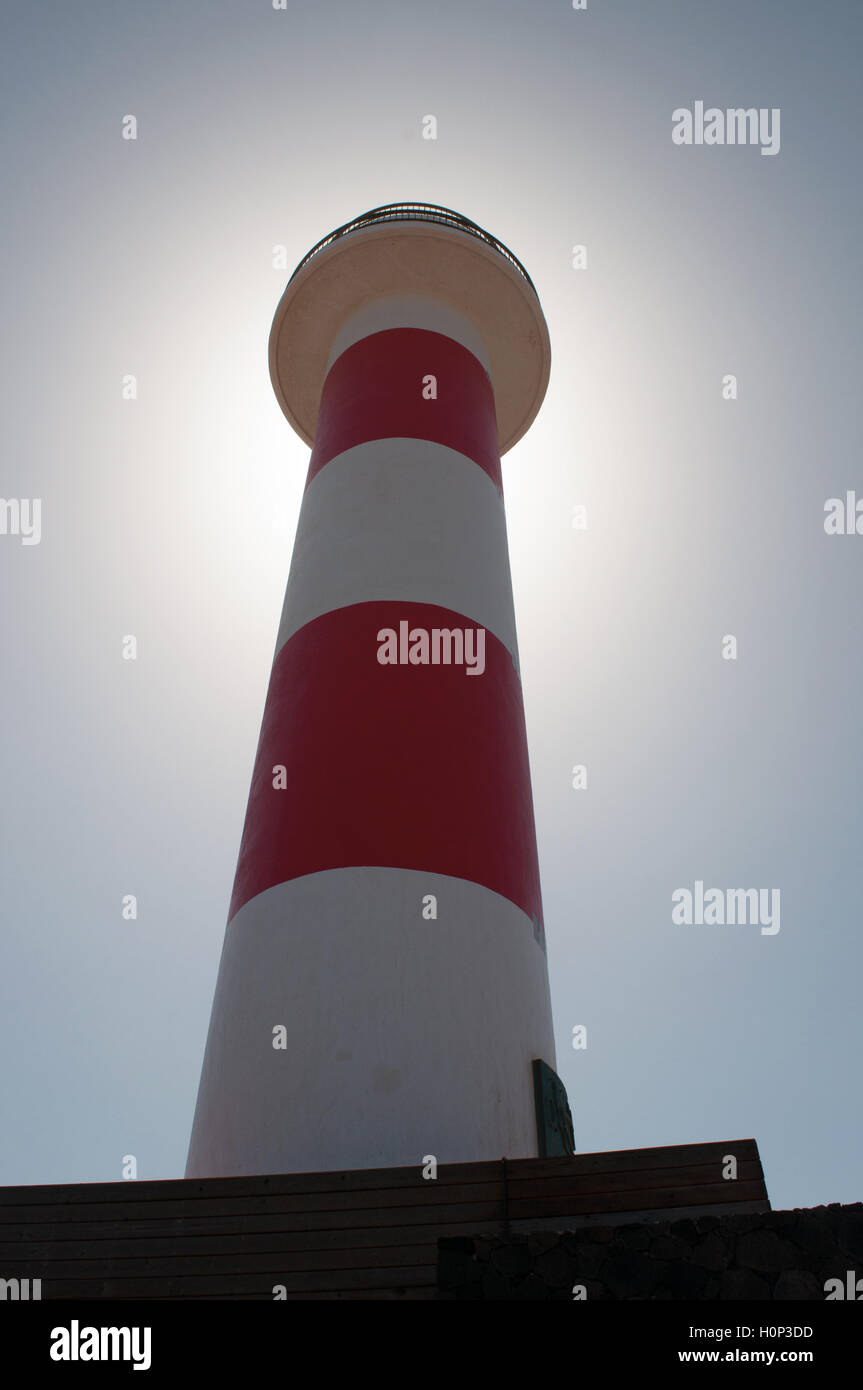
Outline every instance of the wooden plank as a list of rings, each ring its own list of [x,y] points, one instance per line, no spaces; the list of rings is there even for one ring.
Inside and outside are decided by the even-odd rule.
[[[141,1276],[182,1277],[215,1273],[230,1275],[242,1273],[278,1274],[364,1269],[392,1269],[394,1282],[398,1282],[396,1275],[400,1267],[437,1266],[437,1243],[432,1241],[420,1246],[382,1246],[357,1250],[330,1250],[319,1252],[258,1252],[222,1254],[195,1253],[172,1257],[126,1257],[42,1259],[33,1257],[19,1259],[15,1266],[16,1278],[42,1278],[43,1284],[72,1278],[129,1279]]]
[[[563,1175],[559,1177],[534,1180],[515,1178],[508,1182],[509,1199],[528,1199],[533,1196],[549,1196],[555,1193],[594,1194],[599,1196],[612,1191],[648,1191],[659,1186],[711,1186],[721,1179],[721,1165],[716,1163],[678,1168],[669,1167],[631,1171]],[[739,1163],[737,1179],[725,1183],[730,1200],[734,1200],[733,1194],[739,1182],[764,1182],[760,1164],[752,1162]]]
[[[270,1302],[303,1301],[427,1301],[438,1298],[436,1283],[367,1290],[356,1290],[300,1292],[289,1292],[277,1301],[270,1290],[263,1292],[223,1292],[217,1295],[209,1294],[182,1294],[182,1301],[188,1302],[219,1301],[266,1301]],[[76,1302],[97,1304],[104,1296],[91,1294],[85,1296],[77,1295]],[[162,1296],[154,1294],[147,1296],[146,1302],[177,1302],[176,1296]],[[95,1307],[92,1315],[94,1320],[99,1316]]]
[[[149,1247],[152,1242],[164,1242],[172,1247],[186,1242],[210,1241],[214,1251],[219,1246],[233,1249],[233,1242],[259,1238],[263,1241],[277,1241],[285,1250],[373,1247],[385,1240],[391,1242],[420,1243],[426,1239],[436,1240],[439,1236],[464,1234],[464,1222],[432,1222],[416,1225],[346,1227],[340,1224],[330,1229],[299,1231],[285,1226],[282,1218],[253,1216],[210,1219],[199,1222],[177,1220],[129,1223],[120,1222],[22,1227],[15,1232],[15,1238],[3,1236],[2,1258],[13,1258],[26,1243],[29,1248],[51,1250],[72,1244],[95,1250],[102,1244],[125,1248],[135,1254],[139,1245]],[[501,1229],[500,1215],[476,1227],[477,1234],[494,1234]],[[11,1233],[15,1228],[5,1227],[0,1230]]]
[[[408,1167],[338,1171],[303,1174],[252,1175],[232,1178],[138,1180],[133,1184],[141,1200],[158,1201],[258,1197],[389,1190],[413,1187],[421,1179],[421,1165]],[[680,1166],[718,1161],[724,1153],[733,1152],[739,1160],[759,1158],[755,1139],[602,1152],[549,1159],[507,1159],[507,1173],[514,1178],[539,1178],[558,1175],[569,1167],[574,1172],[626,1171],[643,1168]],[[27,1206],[89,1204],[127,1201],[131,1182],[33,1185],[0,1188],[0,1208],[20,1205]],[[435,1182],[439,1187],[500,1181],[501,1161],[493,1160],[475,1163],[440,1164]]]
[[[64,1221],[106,1220],[114,1216],[121,1220],[167,1218],[174,1217],[182,1219],[227,1215],[243,1212],[283,1214],[325,1212],[355,1213],[397,1209],[402,1206],[440,1206],[443,1197],[448,1205],[503,1201],[504,1184],[499,1170],[495,1182],[438,1186],[434,1180],[416,1179],[410,1187],[301,1195],[275,1193],[265,1196],[244,1197],[196,1198],[189,1201],[149,1199],[139,1191],[132,1194],[127,1185],[122,1209],[111,1203],[73,1203],[63,1208]],[[535,1181],[537,1192],[544,1181],[570,1182],[581,1191],[619,1190],[621,1186],[655,1186],[654,1173],[680,1172],[680,1181],[690,1181],[696,1174],[696,1168],[681,1169],[638,1169],[637,1176],[629,1171],[597,1173],[560,1172]],[[42,1221],[57,1221],[58,1205],[20,1205],[14,1209],[15,1221],[32,1224]],[[527,1176],[513,1171],[507,1175],[507,1185],[511,1194]],[[705,1165],[702,1176],[707,1177],[716,1172],[718,1165]],[[12,1210],[7,1207],[2,1214],[8,1218]]]
[[[123,1279],[114,1277],[86,1279],[68,1278],[43,1285],[43,1301],[89,1299],[180,1299],[191,1295],[206,1298],[234,1297],[244,1293],[273,1300],[272,1285],[284,1285],[287,1292],[303,1293],[405,1288],[419,1286],[435,1288],[436,1274],[434,1265],[393,1269],[367,1269],[294,1273],[279,1277],[242,1273],[234,1275],[217,1274],[185,1278],[177,1276],[164,1279],[157,1276]]]
[[[0,1189],[0,1263],[18,1276],[43,1279],[43,1298],[271,1299],[273,1284],[285,1284],[292,1302],[319,1298],[361,1300],[435,1296],[437,1238],[446,1235],[499,1234],[505,1212],[511,1222],[553,1222],[563,1229],[579,1218],[673,1211],[684,1215],[686,1208],[770,1204],[754,1139],[555,1158],[440,1166],[437,1180],[425,1182],[419,1167],[298,1175],[267,1175],[236,1179],[179,1180]],[[738,1159],[738,1179],[732,1183],[721,1181],[720,1160],[730,1152]]]
[[[310,1301],[323,1299],[329,1301],[429,1301],[437,1298],[437,1286],[416,1285],[394,1290],[386,1289],[371,1291],[342,1291],[335,1293],[300,1293],[286,1294],[284,1301]]]
[[[462,1221],[503,1219],[504,1187],[481,1201],[475,1191],[462,1189],[455,1193],[422,1191],[399,1193],[399,1205],[386,1205],[382,1193],[379,1202],[352,1208],[299,1207],[295,1199],[273,1198],[271,1204],[248,1211],[232,1203],[226,1210],[223,1199],[189,1208],[172,1203],[132,1203],[116,1221],[106,1222],[104,1206],[80,1207],[60,1222],[55,1208],[50,1222],[46,1220],[46,1208],[20,1208],[15,1225],[0,1227],[0,1242],[15,1238],[14,1233],[26,1228],[33,1240],[39,1227],[56,1231],[65,1229],[67,1239],[75,1238],[75,1227],[146,1225],[156,1234],[155,1222],[173,1221],[189,1229],[193,1221],[197,1230],[213,1230],[216,1222],[230,1218],[247,1223],[253,1217],[260,1217],[268,1228],[279,1227],[290,1231],[399,1225],[412,1222]],[[567,1182],[558,1184],[546,1195],[541,1185],[532,1186],[524,1196],[515,1185],[510,1186],[507,1199],[511,1216],[515,1203],[521,1203],[528,1216],[531,1202],[542,1203],[541,1210],[547,1210],[547,1201],[557,1194],[578,1196],[592,1202],[594,1209],[603,1210],[609,1197],[618,1192],[644,1195],[646,1205],[651,1205],[650,1194],[673,1186],[687,1192],[686,1203],[703,1200],[698,1194],[716,1185],[707,1181],[678,1183],[674,1174],[666,1170],[654,1180],[634,1187],[625,1174],[598,1187]],[[759,1196],[767,1196],[762,1176],[745,1172],[735,1183],[722,1182],[723,1202],[744,1201],[741,1188],[756,1185]]]
[[[379,1228],[409,1224],[437,1224],[441,1222],[473,1223],[477,1222],[500,1221],[502,1216],[502,1201],[484,1203],[476,1202],[436,1206],[427,1203],[423,1205],[390,1209],[370,1209],[348,1212],[296,1212],[287,1214],[273,1213],[263,1213],[271,1217],[276,1216],[294,1232],[320,1230],[353,1229],[373,1226]],[[118,1231],[123,1223],[117,1222]],[[74,1223],[70,1223],[70,1229],[74,1229]]]
[[[200,1198],[267,1196],[274,1194],[301,1196],[324,1193],[396,1190],[401,1187],[411,1187],[422,1181],[422,1163],[410,1167],[337,1171],[301,1174],[251,1175],[245,1177],[122,1181],[118,1182],[0,1187],[0,1206],[56,1204],[71,1204],[79,1201],[100,1202],[125,1202],[133,1186],[145,1199],[190,1201]],[[501,1174],[500,1160],[439,1166],[436,1182],[441,1185],[499,1181]]]
[[[450,1203],[442,1191],[437,1203],[426,1198],[412,1206],[372,1207],[343,1211],[294,1211],[216,1212],[198,1218],[180,1214],[167,1220],[169,1230],[211,1234],[227,1224],[244,1233],[257,1229],[282,1230],[290,1234],[330,1231],[348,1232],[363,1229],[380,1230],[410,1225],[458,1224],[465,1227],[504,1219],[503,1193],[496,1201]],[[508,1208],[510,1219],[570,1211],[584,1212],[657,1206],[690,1205],[767,1199],[761,1178],[728,1182],[677,1185],[667,1181],[664,1186],[621,1189],[611,1188],[600,1194],[571,1187],[543,1196],[540,1191],[523,1198],[510,1190]],[[156,1211],[136,1202],[128,1213],[129,1221],[99,1222],[102,1208],[86,1208],[88,1219],[59,1224],[64,1240],[77,1239],[77,1229],[90,1232],[95,1225],[118,1239],[130,1235],[130,1226],[146,1235],[158,1235],[167,1223],[162,1217],[164,1204],[154,1204]],[[39,1240],[41,1230],[57,1231],[59,1223],[43,1224],[26,1209],[21,1209],[22,1225],[0,1228],[2,1243],[15,1245],[19,1237]],[[273,1198],[273,1205],[280,1205],[282,1198]],[[80,1209],[78,1215],[83,1219],[86,1209]]]
[[[145,1243],[148,1250],[134,1253],[180,1253],[182,1242],[206,1240],[208,1249],[273,1248],[272,1241],[284,1241],[286,1249],[320,1248],[322,1242],[333,1247],[383,1241],[381,1230],[399,1231],[399,1224],[382,1225],[374,1208],[360,1228],[339,1221],[335,1230],[297,1232],[294,1213],[268,1213],[265,1217],[215,1218],[197,1220],[178,1218],[162,1221],[69,1222],[42,1227],[38,1222],[18,1227],[0,1226],[0,1262],[13,1256],[23,1239],[32,1243],[34,1257],[44,1257],[56,1243],[89,1246],[109,1240],[112,1253],[118,1254],[132,1242]],[[509,1211],[511,1216],[518,1202],[528,1203],[524,1209],[529,1217],[535,1199],[543,1201],[542,1212],[546,1212],[548,1199],[604,1197],[613,1192],[632,1192],[634,1207],[656,1205],[648,1195],[654,1188],[670,1189],[679,1187],[714,1188],[716,1183],[715,1167],[639,1172],[639,1186],[631,1188],[632,1174],[604,1174],[599,1188],[594,1175],[589,1176],[587,1187],[569,1177],[509,1184]],[[767,1199],[762,1177],[753,1164],[742,1164],[736,1182],[724,1184],[725,1201],[749,1201],[741,1192],[751,1190],[752,1183],[760,1185],[759,1194]],[[699,1192],[689,1193],[689,1204],[702,1200]],[[461,1226],[472,1218],[469,1210],[462,1215]],[[426,1228],[428,1232],[438,1223],[431,1219]],[[499,1215],[503,1217],[503,1193]],[[258,1243],[248,1246],[257,1234]],[[160,1238],[160,1228],[168,1231]],[[416,1241],[416,1234],[405,1239]]]
[[[756,1142],[753,1138],[733,1141],[718,1141],[693,1145],[666,1146],[643,1149],[619,1150],[544,1159],[529,1159],[507,1160],[508,1177],[515,1179],[555,1177],[567,1172],[580,1173],[623,1172],[662,1167],[686,1167],[695,1164],[718,1162],[725,1153],[733,1153],[740,1160],[760,1161]]]
[[[371,1227],[304,1233],[289,1232],[276,1230],[252,1233],[197,1234],[188,1232],[181,1226],[178,1232],[167,1235],[128,1237],[122,1232],[122,1223],[114,1223],[109,1238],[16,1240],[0,1242],[0,1269],[26,1252],[29,1260],[64,1260],[78,1258],[172,1257],[187,1254],[230,1255],[234,1253],[273,1252],[296,1253],[322,1251],[373,1249],[389,1245],[409,1246],[434,1245],[441,1236],[464,1234],[464,1223],[432,1223],[417,1226]],[[498,1232],[501,1222],[485,1223],[485,1231]]]
[[[437,1285],[416,1285],[393,1289],[327,1291],[288,1293],[280,1301],[286,1302],[291,1301],[427,1301],[437,1299]],[[254,1295],[240,1294],[230,1301],[249,1301]],[[193,1301],[190,1295],[183,1301]]]
[[[448,1205],[486,1205],[503,1200],[503,1184],[499,1170],[495,1183],[462,1185],[437,1188],[433,1180],[425,1182],[421,1179],[412,1187],[389,1190],[365,1190],[352,1193],[313,1193],[306,1196],[275,1194],[268,1196],[163,1201],[142,1199],[137,1192],[133,1198],[127,1190],[120,1220],[165,1217],[192,1218],[246,1213],[271,1213],[309,1215],[342,1212],[351,1219],[358,1214],[420,1206],[432,1209],[440,1205],[443,1195]],[[83,1220],[106,1220],[120,1210],[109,1203],[75,1203],[63,1208],[63,1217],[71,1222]],[[56,1204],[20,1206],[15,1210],[16,1221],[33,1224],[43,1221],[57,1221],[58,1211]]]
[[[563,1196],[548,1198],[532,1198],[527,1201],[509,1202],[509,1216],[511,1220],[558,1216],[611,1213],[619,1211],[709,1205],[729,1202],[729,1183],[721,1181],[712,1186],[660,1188],[637,1192],[615,1192],[606,1194],[602,1208],[598,1208],[594,1196]],[[746,1202],[764,1198],[763,1188],[761,1182],[739,1183],[734,1183],[736,1202]]]

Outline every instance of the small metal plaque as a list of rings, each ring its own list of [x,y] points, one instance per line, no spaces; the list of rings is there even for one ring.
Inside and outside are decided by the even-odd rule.
[[[555,1071],[540,1059],[535,1059],[533,1063],[534,1090],[539,1152],[540,1157],[568,1156],[575,1152],[573,1121],[565,1087]]]

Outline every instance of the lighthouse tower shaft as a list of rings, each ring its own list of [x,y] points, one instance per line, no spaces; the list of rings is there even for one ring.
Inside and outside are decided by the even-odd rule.
[[[532,1063],[555,1061],[529,768],[501,484],[500,455],[521,437],[538,411],[550,372],[547,329],[534,288],[522,267],[495,239],[446,209],[394,204],[341,228],[300,262],[277,309],[270,340],[271,379],[284,414],[312,450],[254,769],[190,1143],[187,1177],[308,1171],[471,1161],[539,1153]]]

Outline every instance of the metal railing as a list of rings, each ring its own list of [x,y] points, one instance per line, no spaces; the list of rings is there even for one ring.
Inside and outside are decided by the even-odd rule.
[[[536,293],[533,283],[523,265],[505,245],[475,223],[451,209],[436,205],[417,202],[403,202],[380,206],[353,219],[321,239],[300,261],[290,278],[292,280],[317,253],[338,239],[358,230],[388,222],[409,221],[423,221],[441,224],[476,237],[507,259]]]

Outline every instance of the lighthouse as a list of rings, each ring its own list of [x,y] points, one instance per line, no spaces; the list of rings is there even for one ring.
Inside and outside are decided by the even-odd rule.
[[[417,202],[376,208],[324,237],[299,263],[278,305],[269,340],[270,375],[280,407],[311,453],[253,773],[199,1086],[186,1177],[326,1171],[528,1157],[546,1153],[555,1057],[534,819],[499,458],[524,435],[540,408],[550,372],[549,336],[537,293],[523,265],[494,236],[452,210]]]

